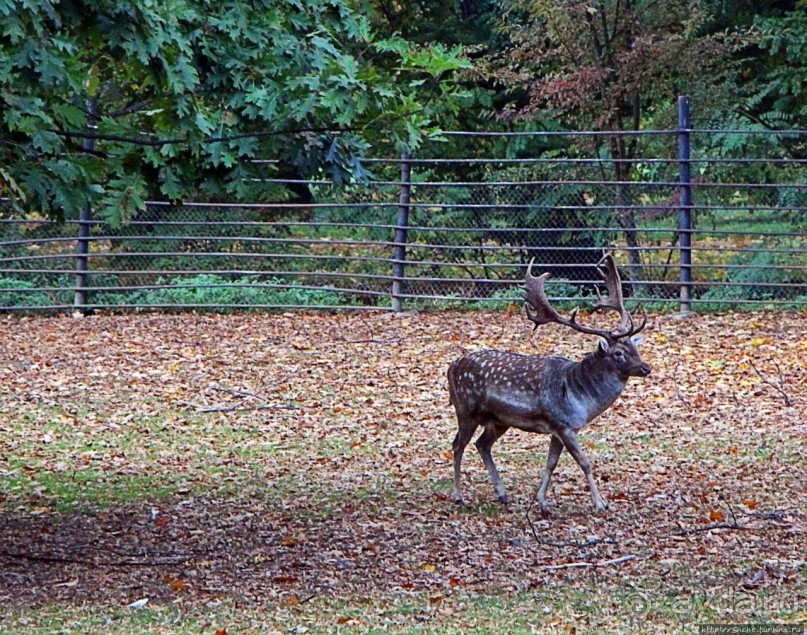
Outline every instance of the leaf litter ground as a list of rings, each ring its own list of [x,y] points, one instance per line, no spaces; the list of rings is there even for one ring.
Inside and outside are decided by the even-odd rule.
[[[698,622],[807,621],[807,479],[803,476],[807,447],[807,316],[803,313],[762,313],[652,318],[642,355],[655,369],[648,379],[631,381],[618,403],[587,428],[581,436],[611,510],[594,515],[579,467],[564,453],[549,494],[553,515],[545,519],[530,506],[543,468],[548,438],[511,431],[493,449],[513,503],[499,506],[479,456],[470,450],[464,462],[467,508],[451,502],[451,443],[456,427],[444,376],[449,362],[466,351],[488,348],[580,358],[595,343],[553,325],[532,334],[519,313],[455,312],[436,314],[147,315],[0,319],[0,499],[0,616],[5,632],[413,632],[685,632]]]

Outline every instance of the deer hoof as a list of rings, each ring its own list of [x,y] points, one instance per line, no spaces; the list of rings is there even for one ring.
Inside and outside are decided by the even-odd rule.
[[[507,495],[501,495],[497,498],[499,498],[499,500],[502,504],[507,505],[509,502]]]

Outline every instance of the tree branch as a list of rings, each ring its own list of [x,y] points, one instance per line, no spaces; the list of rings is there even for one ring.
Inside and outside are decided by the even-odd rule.
[[[782,396],[786,407],[790,407],[792,403],[789,396],[782,386],[784,386],[784,378],[780,366],[775,361],[771,361],[777,369],[779,385],[775,384],[764,376],[762,374],[754,363],[753,359],[749,357],[749,362],[757,374],[763,382],[772,387]]]
[[[67,138],[73,137],[87,139],[125,143],[141,146],[152,147],[188,143],[187,138],[176,138],[152,140],[113,135],[86,132],[71,130],[49,129],[48,132]],[[223,142],[247,138],[257,138],[296,134],[330,132],[336,133],[351,132],[357,128],[321,127],[311,127],[288,130],[279,130],[248,132],[218,137],[204,136],[204,143],[212,143]]]
[[[551,565],[539,567],[538,570],[558,570],[572,568],[593,568],[609,566],[626,562],[636,559],[638,555],[630,555],[610,560],[597,562],[577,562],[558,565]]]
[[[683,536],[708,531],[715,529],[747,530],[750,528],[731,523],[717,523],[709,525],[696,527],[689,529],[682,529],[679,531],[675,532],[671,535]]]
[[[259,405],[248,407],[240,407],[236,406],[232,407],[220,406],[206,406],[192,402],[181,400],[177,400],[178,403],[196,408],[198,413],[209,413],[218,412],[222,413],[231,412],[247,412],[265,410],[296,410],[297,406],[281,405]]]
[[[67,564],[76,564],[94,567],[101,566],[107,566],[111,567],[120,566],[139,566],[148,567],[171,566],[184,563],[194,559],[197,556],[191,555],[178,555],[174,558],[163,560],[148,560],[144,559],[138,560],[133,559],[110,561],[99,561],[50,555],[43,555],[27,553],[11,552],[4,550],[0,550],[0,557],[12,559],[39,562]]]

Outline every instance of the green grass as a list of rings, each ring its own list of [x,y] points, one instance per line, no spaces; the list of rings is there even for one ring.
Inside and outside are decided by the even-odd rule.
[[[1,612],[4,635],[82,635],[102,632],[108,635],[162,634],[183,635],[213,634],[224,629],[229,635],[252,633],[423,633],[528,634],[538,632],[616,633],[635,634],[675,633],[688,634],[697,631],[697,623],[735,623],[740,612],[754,611],[754,623],[784,622],[792,624],[804,619],[805,611],[764,590],[752,596],[739,592],[716,597],[703,590],[665,589],[659,585],[647,586],[629,581],[610,589],[607,597],[597,590],[597,580],[591,580],[583,589],[559,586],[522,592],[488,594],[464,590],[432,593],[426,597],[415,597],[403,592],[380,591],[367,597],[339,598],[326,595],[310,598],[302,605],[290,597],[250,610],[239,607],[236,601],[216,601],[207,606],[192,607],[181,601],[151,604],[139,609],[116,606],[99,607],[90,616],[84,608],[64,606],[45,607],[34,614],[24,610]]]
[[[121,477],[113,477],[97,471],[84,470],[67,473],[54,473],[44,472],[29,476],[8,479],[4,484],[7,494],[18,494],[20,498],[37,500],[57,511],[72,511],[78,507],[93,507],[104,508],[116,503],[124,503],[140,499],[145,490],[157,501],[185,488],[181,482],[172,484],[162,483],[158,479],[145,475],[132,475]]]

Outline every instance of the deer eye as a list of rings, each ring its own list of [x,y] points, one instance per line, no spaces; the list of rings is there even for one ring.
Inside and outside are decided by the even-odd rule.
[[[623,360],[624,358],[624,353],[620,350],[616,350],[614,353],[614,357],[619,360]]]

